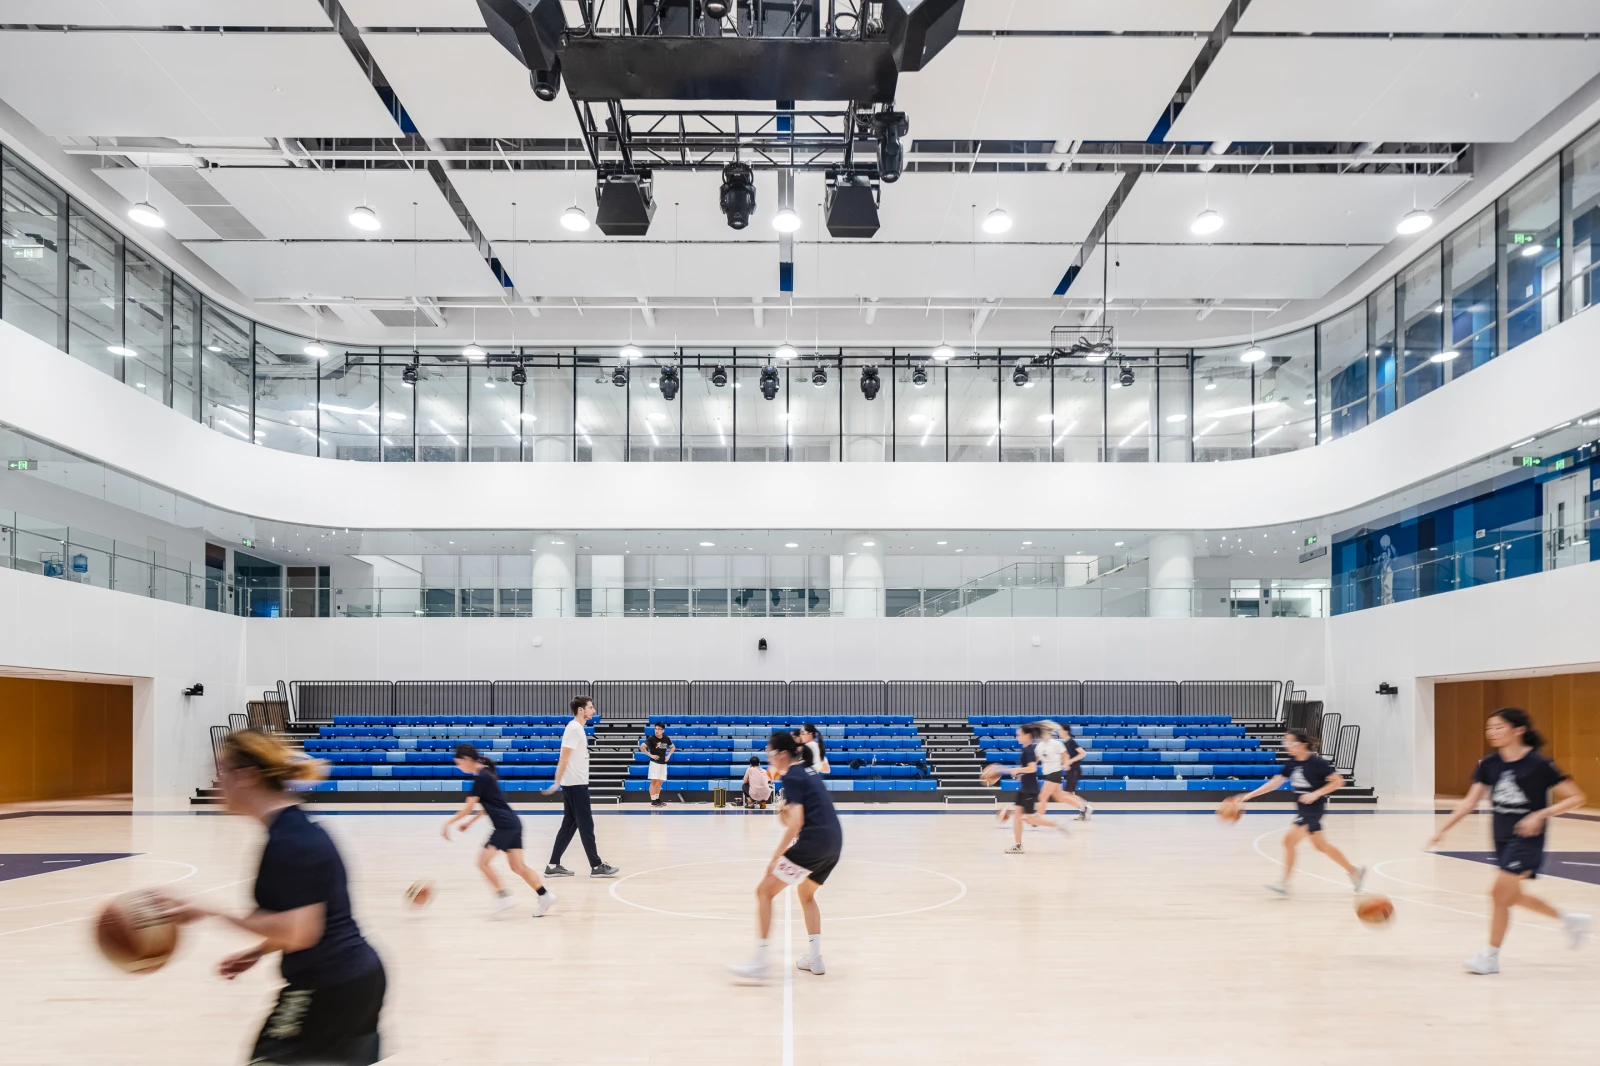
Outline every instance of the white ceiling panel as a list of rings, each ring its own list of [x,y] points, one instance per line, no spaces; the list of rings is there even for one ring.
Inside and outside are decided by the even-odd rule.
[[[959,37],[925,71],[901,76],[897,103],[910,116],[910,139],[1075,139],[1142,140],[1148,137],[1204,41],[1194,37]]]
[[[895,184],[882,186],[880,213],[883,225],[877,241],[925,241],[995,243],[1079,243],[1089,232],[1121,178],[1114,173],[1033,172],[1002,174],[907,173]],[[1011,233],[996,238],[981,232],[981,220],[999,204],[1015,221]]]
[[[1316,247],[1258,245],[1236,246],[1175,246],[1117,245],[1111,270],[1110,289],[1112,299],[1246,299],[1281,300],[1321,298],[1377,251],[1372,246]],[[1097,250],[1067,295],[1075,298],[1100,297],[1103,265],[1102,253]]]
[[[416,236],[426,240],[463,240],[468,236],[431,177],[424,171],[325,171],[312,168],[281,167],[277,168],[213,168],[204,173],[209,182],[268,239],[352,239],[363,236],[347,222],[352,208],[364,202],[376,210],[384,227],[374,237],[399,241]],[[413,228],[413,202],[416,206],[416,222]]]
[[[1394,238],[1396,223],[1414,204],[1432,207],[1461,185],[1463,178],[1447,176],[1413,178],[1401,175],[1147,174],[1140,178],[1117,216],[1112,233],[1116,241],[1182,243],[1272,243],[1291,242],[1384,244]],[[1189,228],[1195,216],[1208,205],[1224,217],[1224,229],[1208,238],[1193,235]]]
[[[167,232],[181,240],[202,240],[215,238],[217,234],[161,184],[148,180],[143,170],[132,168],[106,168],[94,170],[96,174],[128,201],[135,203],[148,200],[161,213]]]
[[[556,100],[546,103],[533,96],[528,71],[488,34],[378,34],[363,35],[364,40],[417,126],[429,137],[516,137],[577,138],[580,130],[564,88]]]
[[[345,11],[356,27],[472,27],[481,29],[484,25],[476,0],[341,0]]]
[[[1511,142],[1600,71],[1600,41],[1336,38],[1232,38],[1170,130],[1168,140],[1462,141]]]
[[[795,256],[796,289],[798,294],[858,298],[912,298],[948,296],[1041,298],[1050,296],[1077,252],[1076,245],[992,244],[983,245],[871,244],[846,244],[798,245]]]
[[[1104,0],[966,0],[960,28],[967,30],[1190,31],[1210,33],[1216,26],[1230,0],[1119,0],[1109,3]]]
[[[1579,33],[1600,31],[1600,4],[1587,0],[1377,0],[1254,0],[1241,19],[1237,29],[1247,32],[1398,33]]]
[[[187,26],[327,27],[331,23],[317,0],[0,0],[0,23],[11,25],[70,25],[142,27]]]
[[[419,292],[426,296],[453,297],[500,296],[501,288],[471,243],[427,244],[398,244],[385,241],[293,243],[254,241],[250,242],[197,242],[189,245],[193,251],[247,295],[256,298],[407,298]],[[412,278],[414,251],[416,280]]]
[[[736,297],[776,295],[778,288],[778,257],[776,241],[760,245],[754,242],[674,245],[650,242],[601,240],[520,247],[514,260],[509,246],[496,244],[495,252],[510,268],[519,292],[525,296],[552,297],[662,297],[679,296]]]
[[[0,96],[47,134],[142,136],[396,136],[399,131],[340,39],[335,34],[68,33],[0,32]]]

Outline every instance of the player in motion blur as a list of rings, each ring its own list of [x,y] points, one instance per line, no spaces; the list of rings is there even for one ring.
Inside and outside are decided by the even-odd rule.
[[[379,957],[363,937],[352,913],[346,871],[340,853],[325,830],[309,818],[285,788],[286,782],[321,776],[321,763],[296,758],[278,741],[261,733],[242,731],[231,734],[222,744],[220,786],[228,810],[260,821],[267,833],[254,886],[255,910],[239,917],[183,899],[162,897],[174,919],[184,924],[215,916],[261,938],[259,942],[222,960],[218,974],[231,980],[272,952],[281,952],[281,972],[285,983],[248,1060],[251,1064],[365,1066],[380,1061],[379,1019],[385,996],[386,974]]]
[[[1309,838],[1313,847],[1339,865],[1346,873],[1355,891],[1360,892],[1367,874],[1367,867],[1353,865],[1339,849],[1327,840],[1322,827],[1328,796],[1344,786],[1346,781],[1326,758],[1312,751],[1309,733],[1291,729],[1284,734],[1282,744],[1289,757],[1276,775],[1251,792],[1230,797],[1222,803],[1223,812],[1235,821],[1245,801],[1278,790],[1287,782],[1296,794],[1297,803],[1296,814],[1284,838],[1283,874],[1280,882],[1266,885],[1269,890],[1281,895],[1287,895],[1299,844]]]
[[[459,830],[464,832],[482,816],[488,815],[493,829],[478,857],[477,866],[497,896],[490,916],[498,918],[513,908],[515,903],[510,891],[503,886],[490,864],[496,851],[505,853],[510,870],[536,891],[537,907],[533,917],[543,917],[555,902],[555,896],[548,892],[538,874],[525,864],[523,853],[522,825],[519,817],[506,800],[500,786],[494,762],[469,743],[457,744],[454,753],[454,762],[458,769],[474,777],[473,786],[462,808],[445,823],[441,834],[448,840],[451,826],[465,819]]]
[[[1584,807],[1587,796],[1540,750],[1544,743],[1526,711],[1516,708],[1502,708],[1487,718],[1485,736],[1493,751],[1478,763],[1467,795],[1427,845],[1430,850],[1438,846],[1453,827],[1476,810],[1487,793],[1493,817],[1492,833],[1498,871],[1491,888],[1492,909],[1488,947],[1465,963],[1468,973],[1488,975],[1499,973],[1499,954],[1510,920],[1510,909],[1515,905],[1561,921],[1571,948],[1581,947],[1592,924],[1591,916],[1563,911],[1523,890],[1524,883],[1536,877],[1543,862],[1548,822],[1552,817]]]

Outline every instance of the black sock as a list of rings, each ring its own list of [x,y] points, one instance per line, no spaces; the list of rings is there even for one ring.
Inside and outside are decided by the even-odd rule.
[[[541,885],[536,891],[537,895],[542,896],[548,893],[547,892],[546,888]]]

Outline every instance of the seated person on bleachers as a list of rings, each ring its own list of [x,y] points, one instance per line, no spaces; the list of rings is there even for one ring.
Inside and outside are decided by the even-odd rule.
[[[773,790],[768,773],[761,765],[758,756],[750,756],[749,765],[744,774],[742,790],[746,808],[756,804],[765,805],[772,797]]]

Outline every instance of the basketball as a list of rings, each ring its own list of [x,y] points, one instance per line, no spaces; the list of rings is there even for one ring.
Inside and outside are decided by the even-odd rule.
[[[1361,921],[1370,924],[1384,924],[1392,919],[1394,912],[1394,906],[1388,897],[1381,895],[1362,895],[1355,904],[1355,913]]]
[[[983,783],[991,786],[997,783],[1001,775],[1001,771],[999,766],[995,764],[989,764],[983,767],[980,773],[980,777]]]
[[[1229,824],[1237,823],[1243,816],[1243,804],[1229,801],[1224,803],[1217,809],[1217,817],[1222,821]]]
[[[411,884],[405,892],[405,900],[411,907],[420,909],[428,906],[431,902],[433,894],[431,883],[424,881],[418,881]]]
[[[178,943],[178,925],[170,921],[151,892],[139,891],[121,895],[108,902],[99,914],[95,928],[96,944],[107,960],[128,973],[149,973],[159,969],[170,959]]]

